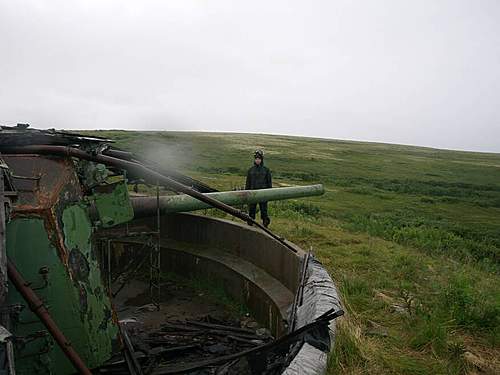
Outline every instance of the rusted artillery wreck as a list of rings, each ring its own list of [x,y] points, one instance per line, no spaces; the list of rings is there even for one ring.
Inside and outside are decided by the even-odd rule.
[[[0,129],[0,342],[0,370],[7,374],[70,374],[75,373],[94,374],[323,374],[326,368],[327,356],[334,344],[335,318],[343,314],[334,284],[322,265],[311,255],[262,226],[234,205],[323,194],[322,185],[233,192],[217,192],[204,184],[150,161],[141,161],[129,153],[112,148],[110,140],[60,132],[35,130],[20,125]],[[165,320],[170,308],[165,303],[165,295],[178,288],[175,283],[165,281],[165,274],[215,282],[234,300],[246,306],[260,328],[254,329],[212,318]],[[139,312],[143,325],[133,316],[137,311],[123,311],[120,299],[132,289],[130,282],[138,270],[148,270],[137,283],[145,285],[149,313]],[[239,219],[242,223],[187,213],[213,206]],[[146,184],[155,189],[156,196],[129,196],[129,184]]]

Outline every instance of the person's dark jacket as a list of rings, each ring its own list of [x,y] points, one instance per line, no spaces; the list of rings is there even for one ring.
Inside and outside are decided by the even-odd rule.
[[[263,159],[260,165],[255,164],[248,170],[247,175],[245,189],[248,190],[252,190],[270,188],[272,187],[272,179],[270,169],[264,166],[264,162]]]

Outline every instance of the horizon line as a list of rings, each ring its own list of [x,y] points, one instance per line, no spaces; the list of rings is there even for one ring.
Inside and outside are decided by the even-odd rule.
[[[151,129],[147,130],[141,129],[130,129],[111,128],[107,129],[60,129],[62,130],[78,132],[79,131],[108,131],[143,132],[168,132],[191,133],[208,133],[231,134],[247,134],[258,135],[281,136],[300,138],[305,138],[332,141],[350,142],[357,143],[365,143],[387,145],[420,148],[443,151],[449,151],[471,153],[491,154],[500,156],[500,151],[488,151],[469,149],[464,149],[450,148],[439,146],[429,146],[406,143],[399,143],[387,141],[350,139],[346,138],[335,138],[320,136],[315,136],[296,134],[275,133],[251,132],[238,131],[220,130],[179,130]]]

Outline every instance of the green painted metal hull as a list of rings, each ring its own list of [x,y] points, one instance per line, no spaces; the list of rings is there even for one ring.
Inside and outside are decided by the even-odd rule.
[[[19,194],[14,210],[6,227],[6,254],[22,276],[42,301],[56,324],[88,367],[93,368],[101,365],[120,349],[117,324],[108,293],[103,284],[97,251],[92,240],[96,227],[89,217],[90,196],[84,197],[73,163],[70,159],[23,155],[14,157],[5,157],[12,171],[22,176],[41,176],[37,181],[22,179],[15,181]],[[75,369],[39,319],[29,308],[27,302],[10,283],[5,306],[11,310],[10,329],[16,338],[14,353],[17,374],[55,374],[59,375],[74,374]],[[128,192],[122,188],[101,194],[94,199],[99,201],[100,219],[113,216],[113,203],[121,197],[128,202]],[[122,203],[123,211],[113,222],[120,222],[132,218],[132,209]]]
[[[7,225],[7,253],[10,258],[22,272],[23,277],[31,282],[37,293],[44,301],[57,324],[89,367],[94,367],[101,364],[111,356],[113,343],[117,338],[117,328],[113,321],[109,299],[103,289],[97,260],[92,258],[90,242],[91,226],[84,210],[78,206],[72,206],[64,211],[63,215],[66,237],[65,241],[71,250],[68,256],[69,268],[64,265],[56,248],[49,239],[43,218],[23,218],[15,219]],[[53,374],[74,374],[74,368],[49,335],[45,334],[26,343],[22,349],[16,351],[16,366],[18,374],[48,373]],[[45,332],[45,328],[35,315],[26,306],[20,313],[18,320],[13,330],[16,336],[27,338],[35,332]],[[17,304],[26,305],[23,299],[15,289],[11,287],[7,299],[9,305]],[[44,282],[39,272],[41,267],[48,267],[48,285],[44,286]]]
[[[24,278],[30,282],[37,293],[47,305],[52,316],[61,330],[90,368],[100,365],[111,356],[113,343],[117,340],[117,327],[113,321],[110,303],[102,284],[97,260],[92,258],[90,243],[91,227],[84,210],[78,206],[72,206],[64,211],[63,218],[66,236],[65,242],[70,250],[68,257],[69,267],[64,266],[58,251],[49,238],[43,218],[21,218],[11,221],[7,226],[7,254],[21,272]],[[53,341],[49,334],[45,334],[28,342],[22,347],[18,346],[16,353],[16,369],[18,374],[74,374],[74,368],[58,346]],[[9,305],[17,304],[24,306],[13,329],[15,336],[27,338],[37,332],[46,332],[45,328],[33,312],[26,307],[26,303],[18,292],[11,286],[7,299]],[[39,272],[42,267],[48,267],[48,284],[44,287],[44,281]]]

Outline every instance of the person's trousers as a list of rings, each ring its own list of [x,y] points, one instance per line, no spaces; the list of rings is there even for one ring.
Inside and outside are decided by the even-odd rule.
[[[260,202],[259,205],[260,212],[261,218],[262,220],[267,219],[268,219],[268,202]],[[249,204],[249,216],[253,219],[255,219],[256,215],[256,210],[257,204]]]

